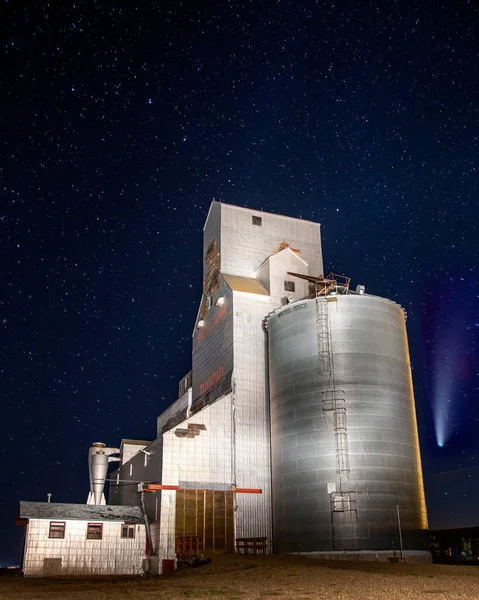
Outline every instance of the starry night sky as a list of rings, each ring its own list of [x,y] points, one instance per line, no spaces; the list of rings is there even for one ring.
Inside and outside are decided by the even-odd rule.
[[[88,490],[87,449],[94,440],[117,446],[122,438],[154,439],[157,415],[176,398],[178,379],[191,368],[191,333],[201,293],[202,228],[212,199],[321,222],[326,269],[345,274],[372,293],[390,297],[406,308],[421,442],[430,516],[449,512],[435,474],[453,470],[451,490],[457,511],[478,506],[470,476],[479,461],[478,351],[479,329],[479,294],[477,200],[479,165],[479,8],[467,0],[423,2],[294,2],[266,0],[201,2],[172,1],[123,3],[96,1],[22,3],[2,0],[1,118],[0,295],[2,417],[0,421],[0,564],[20,560],[22,528],[15,526],[19,499],[44,501],[50,491],[54,501],[85,502]],[[446,443],[438,447],[433,414]]]

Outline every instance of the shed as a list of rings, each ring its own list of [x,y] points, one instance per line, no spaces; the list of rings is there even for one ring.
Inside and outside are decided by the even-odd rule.
[[[102,575],[118,574],[127,575],[142,574],[143,562],[146,556],[146,535],[143,514],[139,507],[127,506],[93,505],[62,503],[29,502],[21,501],[18,524],[25,525],[25,543],[22,564],[22,571],[25,576]]]

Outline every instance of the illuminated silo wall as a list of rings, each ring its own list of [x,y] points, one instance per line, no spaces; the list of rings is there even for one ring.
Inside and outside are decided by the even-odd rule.
[[[424,549],[427,522],[404,312],[396,303],[374,296],[351,294],[299,301],[277,310],[267,321],[269,353],[273,492],[274,551],[283,552],[358,549],[401,549],[400,530],[404,549]]]

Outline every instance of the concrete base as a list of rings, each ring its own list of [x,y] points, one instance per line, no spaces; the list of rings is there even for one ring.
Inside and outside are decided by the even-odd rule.
[[[432,554],[428,551],[403,551],[403,560],[401,560],[400,551],[379,551],[360,550],[356,551],[334,551],[318,552],[294,553],[292,554],[325,560],[361,561],[380,562],[402,562],[428,564],[432,564]]]

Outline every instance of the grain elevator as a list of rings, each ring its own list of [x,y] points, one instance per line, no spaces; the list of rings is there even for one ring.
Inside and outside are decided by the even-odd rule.
[[[192,331],[192,370],[180,379],[177,399],[158,416],[154,440],[123,439],[118,449],[95,441],[88,451],[90,489],[86,505],[21,502],[20,515],[26,527],[24,575],[138,573],[160,574],[172,571],[180,560],[220,553],[309,553],[329,558],[431,562],[427,544],[427,520],[404,309],[392,301],[366,293],[364,286],[351,287],[349,277],[324,274],[319,223],[213,202],[203,232],[203,289]],[[118,462],[118,467],[108,474],[109,464]],[[103,490],[109,481],[108,505]]]
[[[192,371],[180,379],[178,399],[158,417],[156,438],[153,442],[124,440],[120,449],[120,468],[111,475],[110,504],[143,505],[151,528],[152,554],[160,560],[175,560],[185,555],[224,552],[350,552],[422,553],[427,522],[404,310],[390,300],[367,294],[362,286],[352,289],[348,277],[324,276],[319,223],[212,202],[203,232],[203,291],[192,333]]]

